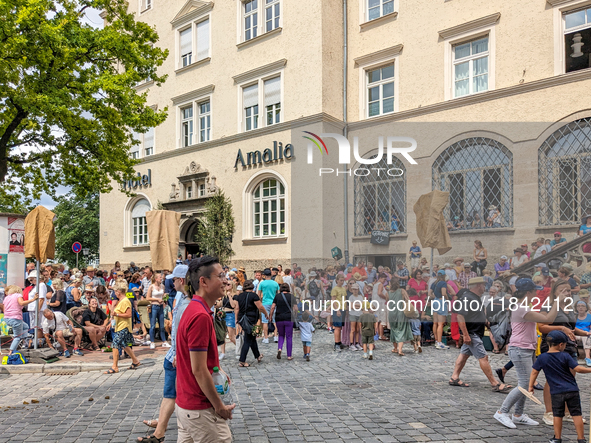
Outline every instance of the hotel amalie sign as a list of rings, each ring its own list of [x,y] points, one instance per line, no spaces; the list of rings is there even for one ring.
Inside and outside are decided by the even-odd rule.
[[[242,167],[260,164],[266,164],[285,159],[285,160],[289,160],[293,158],[293,147],[290,143],[284,146],[281,142],[273,141],[273,149],[267,148],[262,151],[257,150],[243,154],[241,149],[239,149],[235,162],[234,168],[238,168],[239,162]]]

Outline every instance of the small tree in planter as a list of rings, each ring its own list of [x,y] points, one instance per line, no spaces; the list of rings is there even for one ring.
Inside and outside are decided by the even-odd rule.
[[[218,257],[221,264],[226,264],[234,254],[231,245],[232,237],[235,230],[235,224],[233,214],[231,200],[219,189],[214,195],[209,198],[205,206],[206,211],[204,215],[200,220],[195,240],[206,254]]]

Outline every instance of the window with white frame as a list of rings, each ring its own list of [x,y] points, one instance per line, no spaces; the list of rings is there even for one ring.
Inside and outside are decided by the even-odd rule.
[[[142,13],[152,8],[152,0],[140,0],[140,12]]]
[[[367,20],[370,21],[394,12],[394,0],[365,0],[367,3]]]
[[[143,134],[143,141],[144,155],[147,156],[153,155],[154,151],[154,128],[150,128],[147,132]]]
[[[285,187],[278,179],[265,179],[254,189],[253,196],[253,237],[257,238],[281,236],[286,234],[286,217],[285,194]]]
[[[210,141],[211,119],[210,100],[204,102],[198,103],[199,115],[199,136],[200,142]]]
[[[210,26],[209,17],[207,19],[192,23],[187,27],[179,31],[179,45],[180,67],[188,66],[195,62],[203,60],[210,56]]]
[[[180,31],[179,36],[180,49],[180,53],[181,67],[189,66],[192,62],[192,26]]]
[[[139,144],[135,144],[131,146],[130,153],[132,158],[135,159],[139,159],[140,157],[141,141],[141,134],[138,133],[134,131],[131,131],[132,139],[135,140],[139,141]]]
[[[205,184],[203,183],[199,185],[199,196],[201,197],[205,196]]]
[[[259,0],[252,0],[244,2],[244,40],[246,41],[251,39],[257,37],[258,33],[258,4]]]
[[[279,76],[264,81],[264,99],[266,114],[266,125],[269,126],[281,122],[281,79]]]
[[[149,242],[146,218],[146,212],[150,211],[151,209],[150,203],[145,199],[140,199],[135,204],[131,212],[132,230],[132,245],[136,246],[149,244]]]
[[[453,57],[453,76],[454,82],[453,91],[456,98],[489,90],[489,35],[469,41],[453,45],[452,49]]]
[[[189,104],[189,106],[181,108],[181,146],[184,147],[191,146],[193,143],[193,106]]]
[[[245,131],[249,131],[258,128],[258,118],[259,114],[258,105],[259,101],[258,92],[258,83],[243,88],[243,105],[244,109]]]
[[[565,66],[565,72],[571,72],[591,67],[591,7],[568,11],[563,13],[564,45],[565,50],[564,54]]]
[[[188,185],[186,188],[186,198],[192,198],[193,196],[193,190],[192,185]]]
[[[280,13],[280,0],[265,0],[265,31],[269,32],[279,27]]]
[[[367,116],[370,117],[386,114],[394,112],[394,62],[375,68],[366,70],[367,82]]]
[[[281,0],[243,0],[242,5],[243,41],[248,41],[262,34],[273,31],[281,26]]]

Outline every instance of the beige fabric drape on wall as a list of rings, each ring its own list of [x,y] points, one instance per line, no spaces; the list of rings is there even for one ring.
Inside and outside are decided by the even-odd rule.
[[[440,255],[444,254],[452,249],[451,240],[447,229],[443,211],[449,201],[449,192],[435,190],[427,194],[422,195],[416,203],[413,208],[416,215],[416,230],[422,247],[430,247],[438,250]]]
[[[41,262],[46,262],[48,258],[51,259],[55,258],[55,231],[53,221],[55,214],[42,206],[38,206],[25,217],[25,258],[34,258]]]
[[[181,214],[174,211],[160,210],[146,211],[146,218],[150,247],[152,266],[153,270],[162,270],[167,269],[172,271],[175,266],[179,243],[179,227]]]

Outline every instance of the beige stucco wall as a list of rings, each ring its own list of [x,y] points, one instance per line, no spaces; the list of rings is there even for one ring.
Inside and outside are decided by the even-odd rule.
[[[233,200],[236,228],[232,246],[236,253],[232,263],[250,270],[274,263],[308,265],[330,262],[330,248],[337,246],[344,250],[343,175],[318,176],[318,167],[344,169],[338,163],[336,141],[328,139],[329,156],[315,154],[313,166],[306,163],[306,143],[301,130],[317,133],[342,132],[342,66],[343,56],[342,1],[282,1],[282,30],[246,44],[239,44],[239,2],[215,2],[209,14],[211,31],[211,61],[177,73],[176,31],[170,23],[186,2],[153,0],[153,8],[138,17],[156,28],[160,36],[159,45],[170,50],[170,56],[160,70],[170,77],[160,89],[151,83],[138,89],[148,94],[148,104],[168,109],[168,119],[155,130],[155,155],[144,160],[136,169],[143,174],[152,169],[152,187],[141,191],[154,204],[168,201],[171,185],[193,160],[217,178],[217,184]],[[349,140],[359,136],[362,155],[375,149],[378,136],[396,135],[413,136],[419,143],[413,155],[419,165],[405,165],[407,173],[407,233],[392,236],[389,248],[371,246],[368,238],[354,238],[354,178],[348,180],[349,255],[404,254],[416,237],[413,205],[421,194],[431,191],[431,166],[439,154],[453,143],[471,135],[487,136],[503,143],[513,153],[513,227],[492,232],[452,233],[453,250],[438,262],[452,255],[471,256],[473,239],[482,240],[493,259],[540,235],[550,237],[554,227],[538,228],[538,189],[537,150],[546,138],[563,124],[591,115],[589,100],[591,70],[555,76],[563,71],[556,61],[556,50],[563,37],[556,24],[561,10],[537,0],[488,2],[477,0],[471,2],[418,0],[412,2],[396,1],[396,15],[364,25],[361,0],[348,0],[348,102]],[[287,183],[288,229],[287,240],[245,241],[250,235],[243,228],[245,186],[249,179],[266,167],[233,169],[238,148],[245,152],[271,147],[274,140],[295,145],[295,160],[267,165]],[[458,38],[443,39],[438,32],[498,13],[501,18],[484,28],[492,30],[494,91],[446,101],[450,44]],[[282,124],[244,134],[241,130],[240,89],[232,77],[283,59],[287,61],[282,71]],[[394,114],[368,119],[359,114],[364,94],[363,72],[354,60],[397,45],[404,45],[395,59],[398,109]],[[124,236],[127,196],[116,190],[101,197],[101,264],[150,262],[148,248],[129,248]],[[180,149],[178,107],[173,105],[172,98],[211,85],[212,141]],[[576,228],[563,228],[570,239]],[[574,0],[561,8],[584,3]],[[130,10],[137,11],[137,2],[130,2]]]

